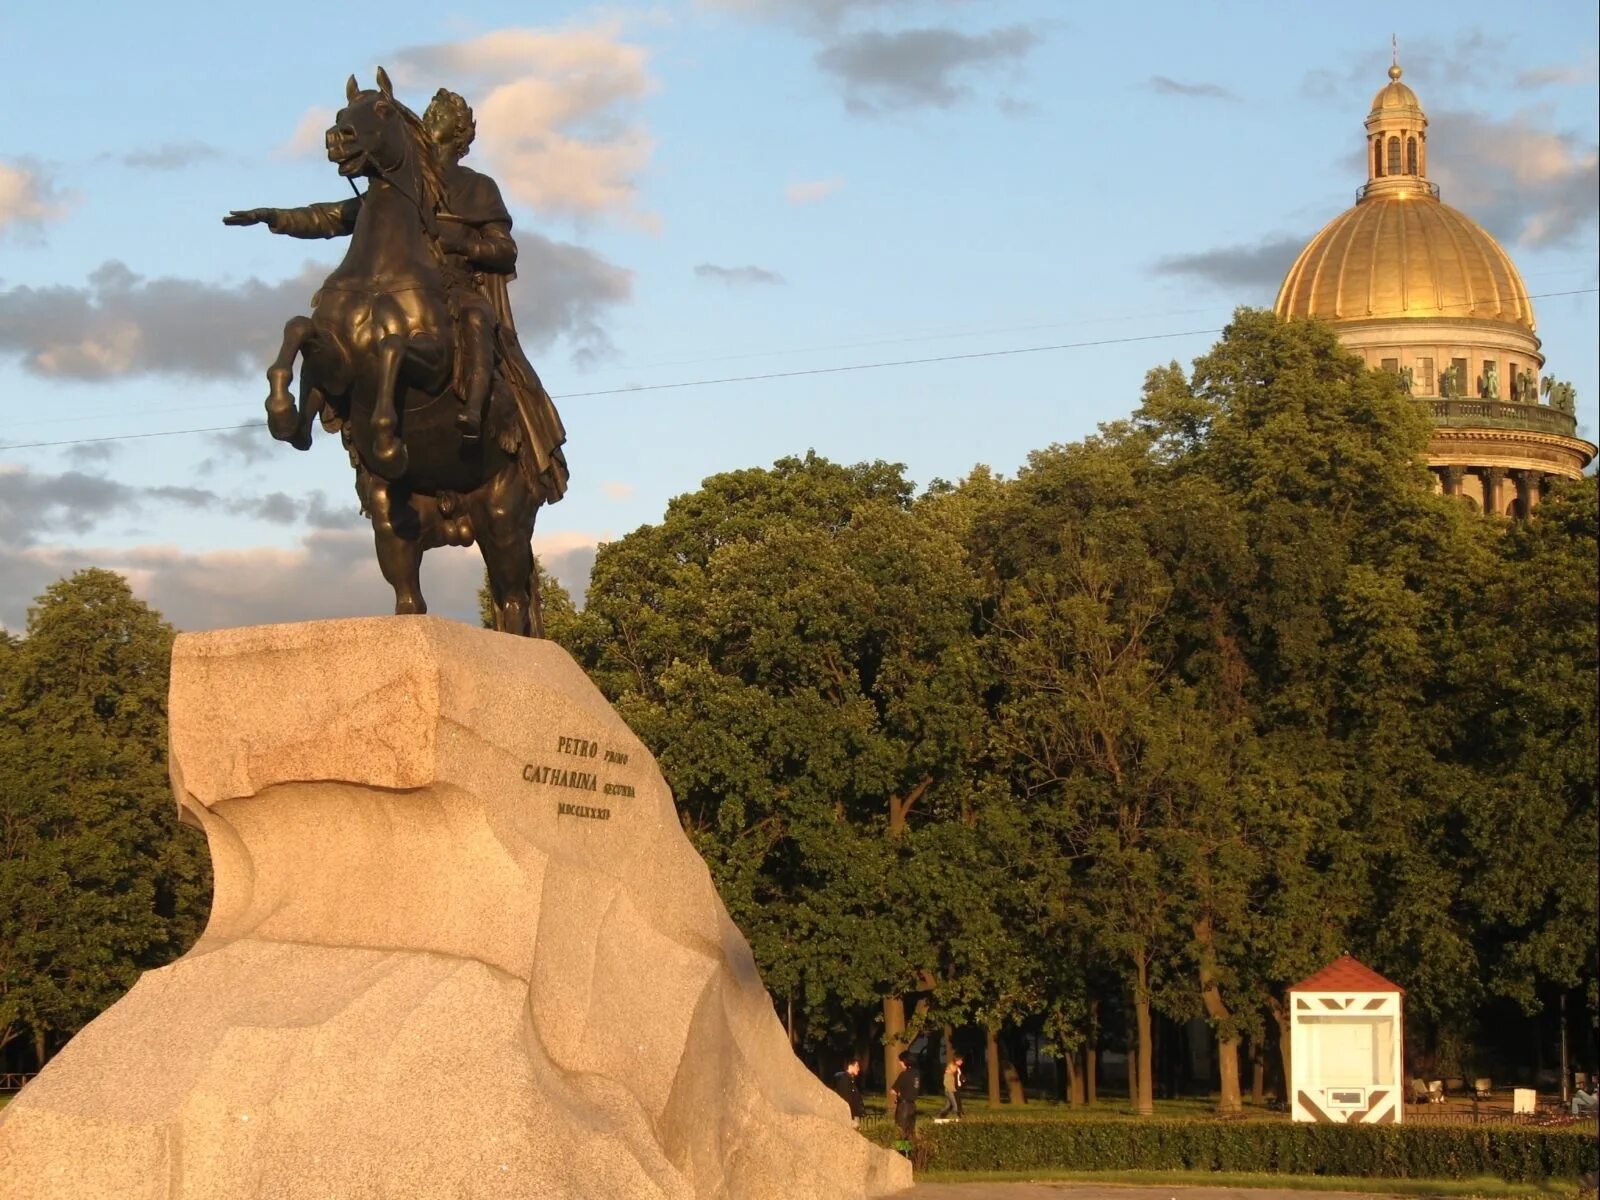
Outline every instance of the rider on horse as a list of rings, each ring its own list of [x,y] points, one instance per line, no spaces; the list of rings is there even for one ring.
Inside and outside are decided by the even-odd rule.
[[[519,344],[506,289],[515,272],[517,248],[511,236],[512,221],[494,179],[461,164],[476,134],[472,108],[459,94],[440,88],[422,117],[422,126],[434,148],[445,205],[435,221],[454,326],[455,392],[463,407],[457,419],[463,438],[477,439],[499,375],[520,420],[498,423],[509,441],[508,452],[520,447],[530,482],[541,486],[547,504],[559,500],[566,489],[567,467],[561,447],[566,435],[558,414]],[[307,239],[328,239],[352,234],[362,201],[357,198],[285,209],[255,209],[234,215],[266,223],[272,233]]]
[[[500,321],[483,282],[489,275],[513,275],[518,250],[510,235],[511,219],[493,179],[460,164],[476,133],[472,110],[461,96],[441,87],[422,116],[423,125],[436,150],[447,211],[439,213],[439,242],[445,254],[446,277],[456,324],[456,387],[464,406],[458,421],[465,436],[478,437],[483,413],[490,397],[495,359],[495,330]]]

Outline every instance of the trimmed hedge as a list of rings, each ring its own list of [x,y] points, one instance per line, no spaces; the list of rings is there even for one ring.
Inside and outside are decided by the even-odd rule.
[[[958,1123],[919,1126],[919,1142],[928,1166],[940,1170],[1169,1170],[1255,1172],[1383,1178],[1466,1178],[1486,1174],[1521,1183],[1577,1176],[1600,1168],[1600,1144],[1591,1130],[1477,1126],[1358,1125],[1236,1121],[1144,1120],[1121,1122],[990,1120],[968,1118]],[[894,1145],[894,1128],[886,1122],[862,1130],[883,1145]]]

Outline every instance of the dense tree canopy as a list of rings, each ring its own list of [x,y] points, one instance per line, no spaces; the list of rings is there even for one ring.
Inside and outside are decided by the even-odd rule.
[[[1079,442],[1039,449],[1010,480],[986,471],[918,493],[897,464],[838,465],[813,454],[717,475],[670,504],[662,520],[601,547],[582,608],[545,577],[547,631],[569,649],[655,753],[731,914],[746,934],[796,1046],[822,1068],[878,1048],[888,1057],[923,1033],[982,1039],[996,1099],[1010,1037],[1026,1026],[1063,1061],[1072,1097],[1092,1097],[1097,1049],[1126,1049],[1134,1105],[1151,1111],[1162,1028],[1200,1019],[1213,1035],[1224,1109],[1240,1105],[1247,1060],[1258,1092],[1275,1042],[1287,1076],[1284,988],[1346,950],[1406,985],[1412,1054],[1427,1055],[1491,1010],[1538,1014],[1560,996],[1597,1012],[1597,511],[1595,478],[1555,486],[1527,522],[1484,517],[1435,492],[1423,464],[1428,420],[1387,374],[1367,370],[1326,327],[1241,309],[1216,346],[1192,365],[1154,369],[1132,414]],[[0,1044],[54,1044],[196,933],[207,891],[199,840],[175,823],[163,770],[168,630],[115,575],[90,570],[53,586],[33,610],[25,636],[0,638]]]
[[[26,637],[9,644],[0,660],[0,1044],[30,1032],[38,1058],[130,987],[140,970],[168,961],[197,937],[210,898],[207,860],[200,834],[178,825],[165,769],[167,684],[173,631],[113,573],[92,568],[52,585],[30,611]]]

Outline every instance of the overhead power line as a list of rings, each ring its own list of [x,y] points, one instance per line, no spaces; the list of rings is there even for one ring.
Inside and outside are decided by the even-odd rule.
[[[560,401],[667,390],[733,384],[980,359],[996,358],[1119,344],[1137,343],[1221,333],[1219,328],[1203,329],[984,351],[746,375],[630,386],[564,394],[551,397]],[[105,436],[19,443],[0,444],[0,451],[68,446],[232,431],[262,427],[260,419],[247,423]]]
[[[753,374],[629,386],[568,393],[551,397],[562,401],[678,389],[746,383],[953,362],[999,358],[1122,344],[1130,344],[1222,333],[1221,327],[1011,348]],[[258,419],[236,424],[82,438],[47,440],[23,443],[0,443],[0,451],[48,448],[236,431],[263,427]],[[1593,287],[1531,294],[1529,300],[1595,294],[1600,289]]]

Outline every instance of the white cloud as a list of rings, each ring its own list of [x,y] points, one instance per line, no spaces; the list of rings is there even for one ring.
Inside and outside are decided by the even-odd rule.
[[[655,141],[636,113],[639,102],[656,88],[645,47],[624,41],[621,22],[610,20],[586,26],[549,29],[504,29],[463,41],[406,48],[397,55],[397,76],[408,83],[461,89],[474,108],[479,136],[475,148],[505,191],[545,216],[613,216],[644,228],[657,229],[660,220],[641,206],[638,180],[653,154]],[[488,89],[474,96],[473,87]]]
[[[1041,42],[1039,31],[1026,25],[1015,25],[973,34],[945,27],[914,28],[889,31],[871,29],[841,36],[819,49],[814,57],[817,66],[843,85],[846,109],[858,115],[873,115],[896,109],[952,107],[972,94],[968,81],[1018,64]]]
[[[85,286],[16,287],[0,290],[0,355],[17,354],[28,372],[45,377],[103,381],[157,373],[204,378],[233,378],[261,368],[276,349],[286,317],[303,310],[326,270],[309,265],[292,278],[270,284],[253,278],[234,285],[181,278],[144,278],[113,259],[90,273]]]
[[[280,344],[284,322],[293,314],[310,311],[309,300],[328,272],[325,265],[308,264],[290,279],[269,283],[253,278],[236,284],[177,277],[144,278],[113,259],[91,272],[84,286],[0,287],[0,356],[15,355],[30,374],[101,382],[157,373],[206,378],[234,378],[262,371]],[[565,337],[579,363],[608,356],[612,348],[602,323],[608,309],[630,298],[633,275],[584,247],[519,232],[520,269],[529,286],[513,285],[518,328],[527,348],[538,352]],[[258,228],[242,236],[267,236]]]
[[[781,274],[770,269],[752,265],[729,267],[711,263],[700,263],[694,269],[695,277],[722,283],[729,286],[764,285],[783,285],[786,281]]]
[[[0,235],[25,231],[34,232],[46,222],[56,220],[65,215],[68,205],[66,199],[58,193],[47,173],[37,164],[27,160],[0,160]]]
[[[163,543],[112,549],[56,546],[0,547],[0,628],[24,629],[27,607],[52,581],[92,565],[126,575],[134,591],[182,631],[387,613],[393,610],[393,593],[383,579],[373,555],[371,534],[363,530],[315,530],[291,548],[260,547],[196,553]],[[483,565],[477,549],[444,548],[430,552],[423,560],[422,587],[432,613],[476,624]],[[581,602],[599,538],[591,533],[535,534],[534,547],[543,565]]]
[[[1500,238],[1534,246],[1570,244],[1594,227],[1597,216],[1595,198],[1600,186],[1600,146],[1577,135],[1544,127],[1537,112],[1520,112],[1501,119],[1470,111],[1441,111],[1430,115],[1429,172],[1440,183],[1444,201],[1466,212]]]
[[[635,486],[627,483],[612,481],[601,483],[601,491],[610,499],[617,501],[623,501],[632,497],[636,490]]]
[[[864,15],[907,6],[910,0],[698,0],[699,6],[707,9],[728,11],[750,16],[783,20],[797,24],[804,28],[829,29],[845,22],[857,15]]]
[[[833,177],[825,179],[792,183],[786,190],[786,198],[789,204],[799,206],[818,202],[826,198],[843,187],[844,183],[843,178]]]
[[[335,116],[334,110],[324,106],[313,106],[302,115],[291,134],[274,152],[279,158],[295,158],[320,156],[325,153],[325,135]]]
[[[1527,90],[1556,86],[1569,86],[1592,85],[1596,76],[1594,60],[1583,63],[1556,63],[1519,72],[1515,80],[1515,86]]]

